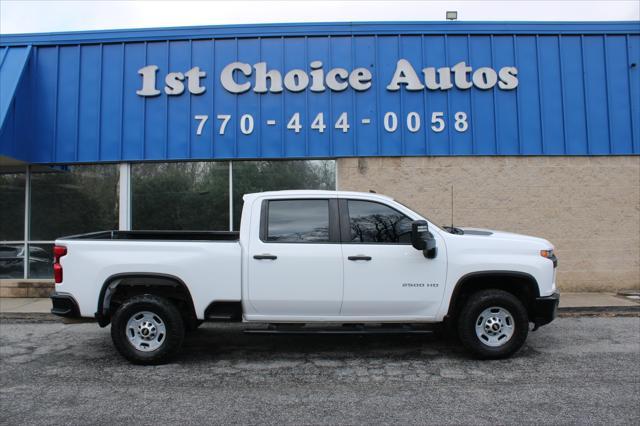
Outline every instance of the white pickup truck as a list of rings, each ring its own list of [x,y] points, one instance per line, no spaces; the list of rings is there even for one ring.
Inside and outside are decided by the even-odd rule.
[[[478,358],[500,358],[510,356],[523,345],[532,322],[535,328],[554,320],[559,300],[555,280],[557,262],[552,244],[544,239],[482,229],[439,227],[418,213],[388,197],[379,194],[332,191],[280,191],[245,195],[240,232],[138,231],[106,231],[57,239],[54,249],[54,270],[56,289],[52,296],[54,314],[69,317],[93,317],[103,327],[111,323],[111,336],[118,351],[130,361],[143,364],[160,363],[172,358],[180,348],[185,334],[205,321],[239,321],[264,325],[247,331],[277,333],[343,333],[428,332],[427,323],[448,324],[442,329],[456,331],[462,343]]]

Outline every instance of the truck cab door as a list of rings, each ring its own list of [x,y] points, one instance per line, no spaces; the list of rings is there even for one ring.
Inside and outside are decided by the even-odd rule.
[[[247,292],[249,305],[245,311],[248,319],[255,315],[257,319],[288,320],[305,317],[325,318],[338,316],[342,300],[343,280],[343,269],[339,231],[337,198],[302,198],[298,199],[269,199],[258,203],[251,217],[260,217],[259,224],[253,221],[247,259]]]
[[[344,279],[344,295],[341,316],[393,317],[410,319],[435,318],[444,293],[446,274],[446,248],[441,237],[434,231],[438,253],[435,259],[428,259],[411,245],[411,226],[413,219],[393,207],[376,201],[352,199],[339,199],[343,255]]]

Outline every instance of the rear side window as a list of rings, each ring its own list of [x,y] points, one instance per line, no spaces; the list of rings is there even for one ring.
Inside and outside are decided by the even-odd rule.
[[[292,200],[268,201],[267,232],[266,238],[268,242],[307,243],[329,242],[329,200]]]
[[[394,209],[379,203],[373,202],[353,200],[349,200],[348,204],[350,231],[350,241],[356,243],[410,243],[411,239],[411,219]]]

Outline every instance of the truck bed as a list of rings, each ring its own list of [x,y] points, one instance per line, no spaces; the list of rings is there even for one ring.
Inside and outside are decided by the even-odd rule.
[[[223,231],[178,231],[170,230],[166,231],[150,230],[122,231],[114,230],[109,231],[102,231],[68,236],[59,238],[59,240],[149,240],[172,241],[239,241],[239,232]]]
[[[56,240],[56,245],[64,246],[68,252],[59,259],[64,272],[62,282],[56,285],[56,292],[74,295],[81,315],[85,317],[93,317],[97,310],[103,287],[113,280],[123,276],[168,277],[185,285],[192,299],[196,316],[203,320],[206,307],[215,300],[241,301],[241,246],[236,232],[170,231],[104,231],[67,237]],[[87,286],[88,281],[97,285]]]

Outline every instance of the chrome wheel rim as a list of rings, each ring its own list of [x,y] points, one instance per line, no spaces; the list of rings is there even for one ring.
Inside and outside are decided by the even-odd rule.
[[[514,320],[512,315],[507,309],[500,307],[490,307],[481,312],[475,323],[475,328],[476,334],[480,341],[486,345],[492,347],[500,347],[507,343],[512,337],[514,333]]]
[[[140,311],[131,316],[126,325],[126,333],[129,343],[137,350],[145,352],[150,352],[159,349],[166,339],[166,329],[165,324],[159,315],[149,311]]]

